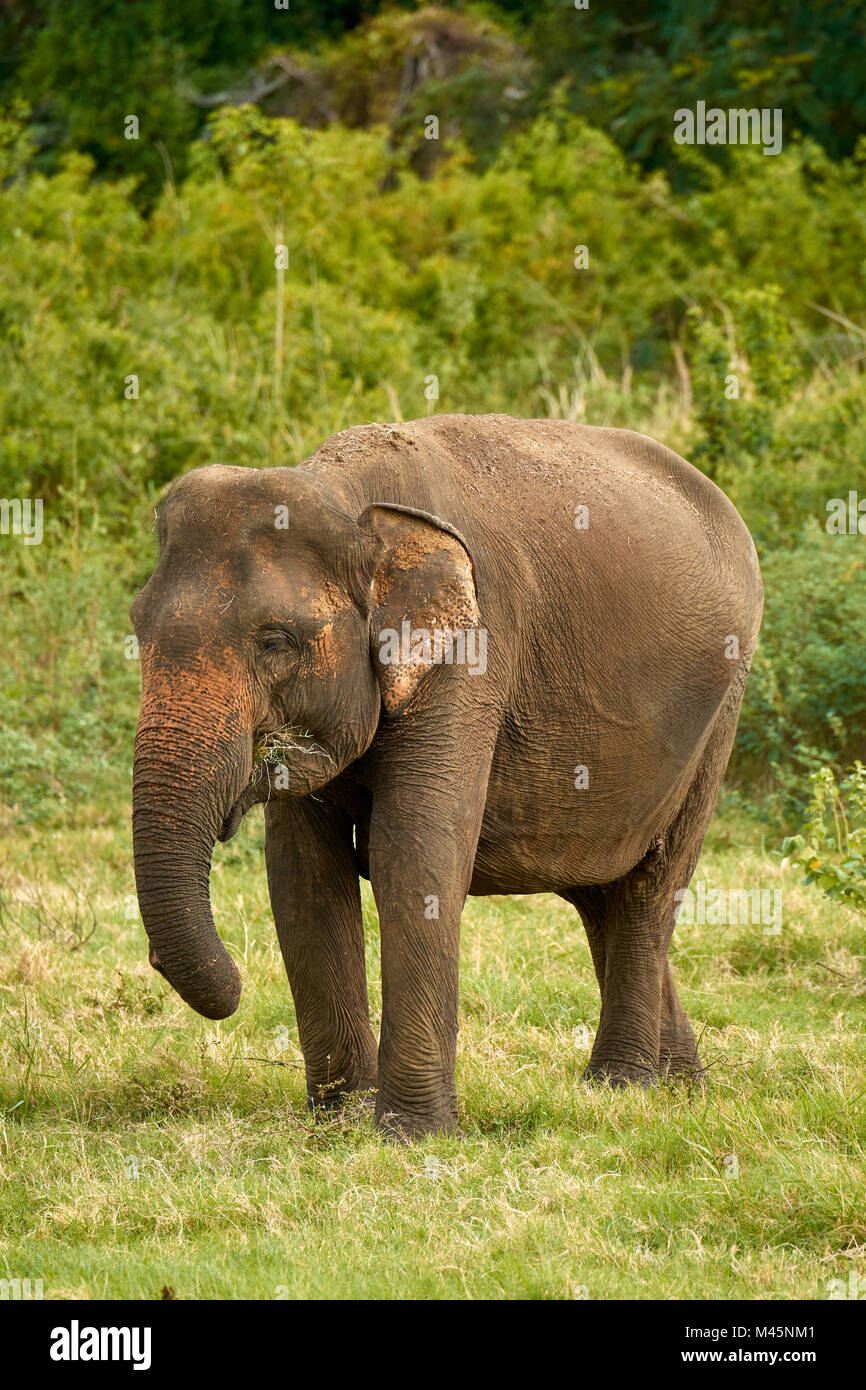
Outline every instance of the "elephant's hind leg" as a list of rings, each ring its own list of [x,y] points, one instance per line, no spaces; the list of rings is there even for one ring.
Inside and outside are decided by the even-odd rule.
[[[573,897],[586,925],[602,996],[601,1019],[586,1076],[619,1085],[634,1081],[649,1085],[660,1075],[700,1078],[703,1074],[694,1033],[680,1002],[668,959],[679,892],[687,888],[698,860],[733,743],[746,672],[745,668],[733,684],[704,749],[684,802],[666,831],[658,837],[641,863],[617,882],[600,888],[576,890]]]
[[[702,1075],[696,1042],[691,1027],[680,1002],[669,964],[666,960],[662,989],[658,1072],[663,1075],[682,1073],[694,1077]],[[606,969],[606,889],[602,887],[580,887],[562,895],[577,908],[584,925],[600,990],[603,994]]]
[[[688,1080],[701,1081],[704,1076],[697,1043],[689,1020],[680,1001],[670,967],[670,961],[666,960],[662,991],[659,1060],[659,1074],[666,1077],[681,1077]]]
[[[650,1083],[654,1075],[671,1076],[681,1073],[695,1079],[703,1075],[696,1041],[688,1019],[682,1007],[672,975],[669,961],[665,958],[660,1000],[658,1060],[654,1061],[656,1054],[654,1036],[651,1041],[646,1065],[640,1063],[636,1074],[614,1075],[609,1061],[603,1071],[596,1071],[592,1062],[586,1074],[622,1083],[630,1079]],[[581,887],[563,895],[577,907],[584,925],[601,994],[604,1000],[607,969],[607,946],[611,924],[608,916],[607,891],[604,887]]]

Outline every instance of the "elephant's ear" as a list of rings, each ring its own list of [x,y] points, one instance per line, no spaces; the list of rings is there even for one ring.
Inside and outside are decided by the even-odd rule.
[[[465,540],[454,528],[429,513],[387,503],[370,505],[358,519],[369,561],[367,602],[370,615],[371,655],[385,709],[390,714],[399,713],[408,704],[425,674],[435,662],[458,663],[468,641],[470,653],[477,650],[469,635],[478,629],[479,619],[473,560]]]

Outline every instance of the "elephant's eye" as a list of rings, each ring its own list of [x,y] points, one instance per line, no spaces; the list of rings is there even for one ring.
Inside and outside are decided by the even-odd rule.
[[[298,646],[293,634],[284,629],[270,629],[258,635],[259,647],[260,654],[265,654],[290,650]]]

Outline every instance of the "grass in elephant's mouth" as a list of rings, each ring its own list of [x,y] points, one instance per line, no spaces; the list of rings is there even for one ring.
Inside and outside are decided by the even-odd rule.
[[[256,781],[261,774],[263,768],[277,767],[298,753],[327,755],[326,750],[319,744],[313,741],[312,732],[287,724],[281,730],[269,732],[258,737],[254,744],[252,780]]]

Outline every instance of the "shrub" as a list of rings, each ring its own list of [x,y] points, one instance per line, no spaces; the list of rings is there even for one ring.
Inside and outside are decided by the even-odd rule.
[[[866,912],[866,765],[857,761],[839,784],[832,768],[824,766],[810,776],[811,794],[807,818],[799,833],[784,840],[782,851],[806,872],[806,884],[817,883],[826,895]]]

